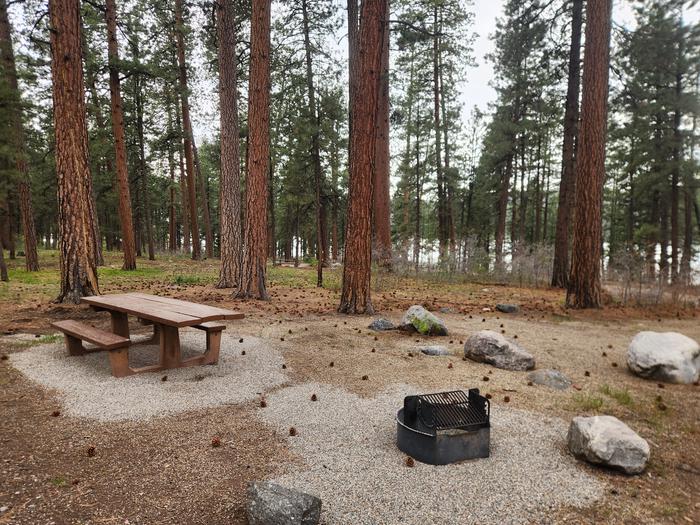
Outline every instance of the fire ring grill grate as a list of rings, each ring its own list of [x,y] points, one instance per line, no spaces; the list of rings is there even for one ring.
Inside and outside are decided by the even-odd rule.
[[[400,449],[417,460],[432,464],[445,464],[468,459],[488,457],[490,440],[490,402],[479,394],[479,389],[471,389],[467,392],[454,391],[412,396],[407,396],[404,400],[404,407],[397,413],[397,444]]]

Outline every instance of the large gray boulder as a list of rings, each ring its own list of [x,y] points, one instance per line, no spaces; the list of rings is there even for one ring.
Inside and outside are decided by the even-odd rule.
[[[408,331],[417,332],[423,335],[444,336],[449,333],[443,321],[420,305],[413,305],[405,313],[401,321],[400,328]]]
[[[682,334],[674,332],[662,332],[642,331],[635,336],[629,346],[627,356],[628,367],[633,373],[642,377],[672,383],[692,383],[698,380],[700,368],[700,345],[694,340]]]
[[[321,500],[314,496],[266,481],[250,483],[248,490],[247,516],[249,525],[288,525],[292,524],[309,525],[315,525],[319,523],[321,511]]]
[[[502,369],[521,371],[530,370],[535,367],[535,361],[533,356],[517,344],[508,340],[502,335],[496,332],[486,330],[482,330],[470,336],[465,343],[464,348],[464,356],[474,361],[487,363]]]
[[[569,449],[572,454],[589,462],[620,470],[628,474],[637,474],[643,472],[649,459],[650,449],[647,442],[625,424],[613,416],[602,415],[590,417],[575,417],[570,424],[567,439]]]
[[[527,377],[529,381],[535,384],[546,386],[553,389],[560,390],[567,390],[572,384],[571,380],[558,370],[548,369],[540,369],[529,373]]]

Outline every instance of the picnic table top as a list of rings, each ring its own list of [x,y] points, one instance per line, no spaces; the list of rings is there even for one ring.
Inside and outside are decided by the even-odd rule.
[[[130,293],[83,297],[81,301],[95,308],[119,312],[131,315],[157,323],[177,327],[193,326],[204,322],[220,320],[232,320],[245,318],[243,313],[212,306],[166,297],[134,292]]]

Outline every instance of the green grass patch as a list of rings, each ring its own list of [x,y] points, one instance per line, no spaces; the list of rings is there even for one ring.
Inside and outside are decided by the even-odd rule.
[[[616,401],[622,405],[628,406],[632,404],[633,400],[630,392],[626,389],[616,389],[605,384],[598,389],[601,393],[616,400]]]
[[[592,394],[586,393],[581,393],[579,394],[574,394],[572,398],[577,407],[582,410],[589,411],[596,411],[600,409],[604,404],[604,400],[600,397]]]
[[[66,485],[67,483],[66,479],[60,476],[53,478],[49,481],[57,487],[62,487]]]
[[[191,275],[179,275],[175,276],[172,282],[176,285],[182,286],[204,284],[206,284],[211,280],[203,276],[194,274],[195,275],[189,274]]]

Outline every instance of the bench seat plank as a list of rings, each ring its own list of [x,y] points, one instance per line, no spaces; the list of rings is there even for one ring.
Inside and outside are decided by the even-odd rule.
[[[91,326],[74,320],[64,320],[51,323],[53,327],[68,335],[95,345],[106,350],[128,347],[131,344],[129,339]]]

